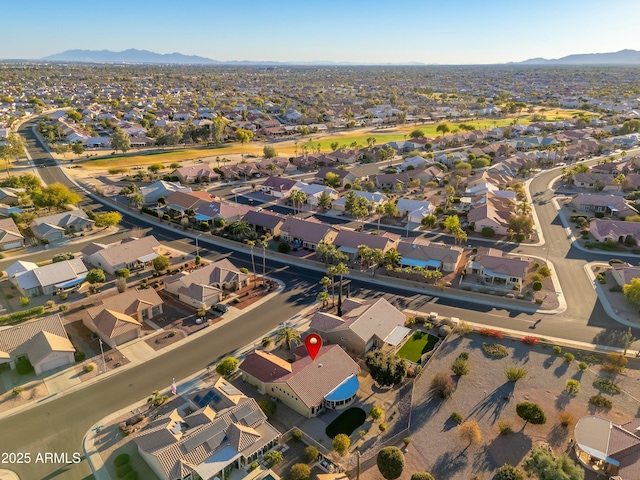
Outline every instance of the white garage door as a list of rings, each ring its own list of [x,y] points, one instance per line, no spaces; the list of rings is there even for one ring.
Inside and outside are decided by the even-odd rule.
[[[4,250],[7,250],[16,248],[20,248],[22,245],[23,244],[19,241],[16,242],[8,243],[2,246],[3,251]]]
[[[68,364],[68,360],[66,356],[60,356],[62,357],[55,358],[49,361],[45,362],[41,364],[41,372],[49,371],[58,367],[64,366]]]

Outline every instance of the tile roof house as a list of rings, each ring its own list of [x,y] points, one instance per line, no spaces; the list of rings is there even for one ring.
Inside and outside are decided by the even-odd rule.
[[[210,224],[217,219],[223,219],[226,223],[231,223],[241,218],[247,213],[253,209],[251,206],[224,201],[210,201],[200,203],[195,210],[195,220],[202,222],[206,221]]]
[[[188,193],[192,191],[191,187],[184,187],[176,182],[168,182],[160,180],[149,185],[140,188],[140,192],[144,197],[146,204],[153,204],[157,203],[159,198],[166,197],[172,193],[177,191],[185,193]]]
[[[432,214],[435,210],[435,206],[430,202],[422,200],[416,200],[401,198],[397,202],[396,206],[402,217],[406,216],[409,223],[420,223],[424,216]]]
[[[73,287],[83,282],[88,272],[86,267],[81,258],[75,258],[73,259],[50,264],[39,267],[35,264],[28,262],[17,262],[9,267],[7,271],[13,273],[9,278],[11,282],[23,296],[34,296],[42,294],[49,294],[69,288]]]
[[[436,243],[431,242],[420,237],[416,237],[410,241],[401,241],[396,248],[401,257],[400,264],[403,267],[419,267],[431,270],[436,270],[444,272],[455,272],[462,257],[464,249],[460,247]]]
[[[613,182],[615,175],[610,174],[588,173],[576,173],[574,176],[574,186],[582,188],[592,188],[596,189],[596,187],[603,186],[602,190],[613,193],[617,191],[620,187]]]
[[[53,241],[62,239],[66,234],[73,233],[83,232],[92,230],[95,222],[88,218],[87,214],[82,210],[71,210],[73,211],[64,212],[34,219],[29,225],[35,237],[41,240]]]
[[[509,221],[512,214],[513,202],[507,199],[501,198],[491,193],[487,193],[485,197],[485,203],[472,207],[468,214],[467,218],[470,224],[472,224],[475,232],[481,232],[484,227],[492,228],[497,235],[507,235],[509,228]]]
[[[467,262],[466,269],[466,274],[474,274],[479,276],[484,284],[496,288],[511,290],[516,286],[521,289],[529,266],[529,262],[515,258],[503,256],[503,252],[495,249],[481,247],[475,256],[471,257]]]
[[[42,318],[22,323],[16,326],[0,329],[0,365],[9,364],[11,368],[15,368],[16,361],[23,357],[28,358],[37,376],[54,368],[75,364],[74,354],[75,349],[69,340],[59,313]]]
[[[309,327],[311,331],[320,335],[326,343],[336,343],[359,356],[363,355],[373,348],[380,348],[386,345],[394,346],[400,344],[410,330],[404,326],[406,319],[404,314],[382,297],[377,299],[358,299],[351,297],[343,302],[343,316],[339,317],[330,313],[318,312],[313,315]]]
[[[123,268],[127,268],[131,270],[144,268],[149,265],[151,261],[159,255],[160,244],[153,235],[140,238],[132,238],[126,239],[121,242],[106,245],[93,242],[86,246],[81,252],[85,262],[95,267],[100,268],[110,275],[114,275],[116,270]]]
[[[322,347],[314,361],[307,354],[292,363],[287,362],[271,353],[257,350],[247,355],[239,367],[243,380],[257,387],[260,392],[276,398],[302,415],[309,418],[316,416],[326,409],[336,409],[346,408],[355,400],[359,384],[358,375],[361,369],[339,345],[329,345]],[[298,349],[296,353],[305,353]]]
[[[163,301],[153,288],[146,289],[133,289],[102,299],[100,304],[85,310],[82,321],[87,328],[98,335],[108,346],[115,347],[141,336],[142,321],[150,319],[162,313]]]
[[[243,221],[247,222],[258,234],[264,233],[275,236],[280,234],[280,228],[286,217],[276,213],[268,211],[259,211],[251,210],[244,215]]]
[[[304,248],[312,250],[316,250],[317,246],[320,242],[331,244],[337,235],[338,231],[335,227],[318,221],[314,219],[300,219],[293,217],[287,217],[284,221],[280,228],[281,236],[281,240],[289,243],[298,248]]]
[[[371,203],[374,209],[378,205],[385,203],[389,200],[387,196],[382,193],[378,192],[370,192],[354,190],[351,190],[356,196],[364,198]],[[334,201],[332,205],[332,208],[339,211],[345,211],[346,195],[345,195],[338,199]]]
[[[373,175],[369,176],[369,180],[374,182],[375,186],[380,189],[386,188],[390,190],[394,188],[396,184],[407,185],[411,181],[411,177],[410,172],[401,172],[403,173],[389,174],[381,174]]]
[[[134,440],[140,455],[160,479],[170,480],[227,478],[231,469],[246,470],[254,462],[260,462],[266,452],[279,445],[280,433],[268,423],[266,417],[254,399],[248,398],[223,379],[219,379],[213,387],[179,397],[184,402],[170,412],[150,422]]]
[[[640,244],[640,223],[634,222],[626,222],[619,220],[613,220],[595,219],[590,222],[589,227],[589,231],[597,241],[601,242],[612,241],[618,243],[622,243],[635,240],[636,244]]]
[[[198,164],[196,165],[179,167],[172,172],[170,175],[178,177],[180,182],[184,184],[203,183],[211,183],[220,179],[220,175],[213,170],[208,164]]]
[[[331,173],[338,176],[340,179],[340,186],[343,187],[348,183],[353,183],[358,177],[352,173],[347,170],[343,170],[338,168],[323,167],[315,174],[313,179],[314,183],[324,184],[327,174]]]
[[[398,236],[374,235],[368,233],[345,229],[341,229],[333,241],[338,250],[348,255],[352,261],[358,259],[358,246],[365,245],[373,249],[379,249],[384,252],[397,246],[399,238]]]
[[[7,218],[5,219],[0,219],[0,250],[8,250],[24,246],[24,238],[12,218]]]
[[[627,203],[624,198],[616,195],[598,194],[582,193],[577,195],[571,200],[571,204],[579,211],[601,212],[606,216],[611,217],[615,217],[623,219],[628,216],[637,215],[638,211]]]
[[[283,177],[270,176],[260,185],[260,189],[263,193],[279,198],[283,198],[288,197],[291,191],[296,185],[297,181],[295,180]]]
[[[640,478],[640,419],[635,418],[624,424],[617,424],[610,420],[596,416],[587,416],[582,418],[576,423],[574,434],[578,460],[585,468],[603,473],[604,477],[619,480],[632,480]]]
[[[223,259],[197,269],[191,273],[181,272],[165,279],[165,291],[177,296],[180,301],[198,308],[212,305],[219,302],[222,298],[224,291],[235,291],[248,285],[250,276],[243,273],[227,259]]]
[[[629,284],[635,278],[640,278],[640,267],[631,265],[627,263],[613,263],[611,272],[614,279],[619,286],[622,287],[626,284]]]

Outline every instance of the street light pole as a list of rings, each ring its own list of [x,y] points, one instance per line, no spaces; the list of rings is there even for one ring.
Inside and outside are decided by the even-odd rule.
[[[103,343],[101,339],[99,339],[99,343],[101,352],[103,367],[103,373],[106,373],[106,365],[105,360],[103,347]]]
[[[203,234],[199,234],[195,237],[196,251],[196,257],[199,256],[199,245],[198,241],[199,237]]]

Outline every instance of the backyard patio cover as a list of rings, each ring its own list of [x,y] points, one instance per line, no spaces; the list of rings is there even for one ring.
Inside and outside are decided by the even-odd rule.
[[[392,331],[384,340],[384,342],[390,345],[395,346],[399,344],[411,331],[409,328],[402,326],[396,326]]]
[[[160,256],[160,255],[154,252],[142,256],[136,259],[140,262],[142,263],[146,263],[151,261],[156,258]]]

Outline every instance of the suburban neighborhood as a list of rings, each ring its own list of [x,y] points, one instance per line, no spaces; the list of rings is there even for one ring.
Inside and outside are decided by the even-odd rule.
[[[508,479],[633,480],[640,478],[639,434],[640,390],[640,99],[636,65],[585,66],[519,65],[478,66],[165,64],[154,62],[29,62],[0,61],[0,153],[5,165],[0,177],[0,399],[1,451],[24,454],[0,459],[8,478],[60,478],[198,480],[375,480]],[[35,462],[37,452],[48,447],[79,461]]]

